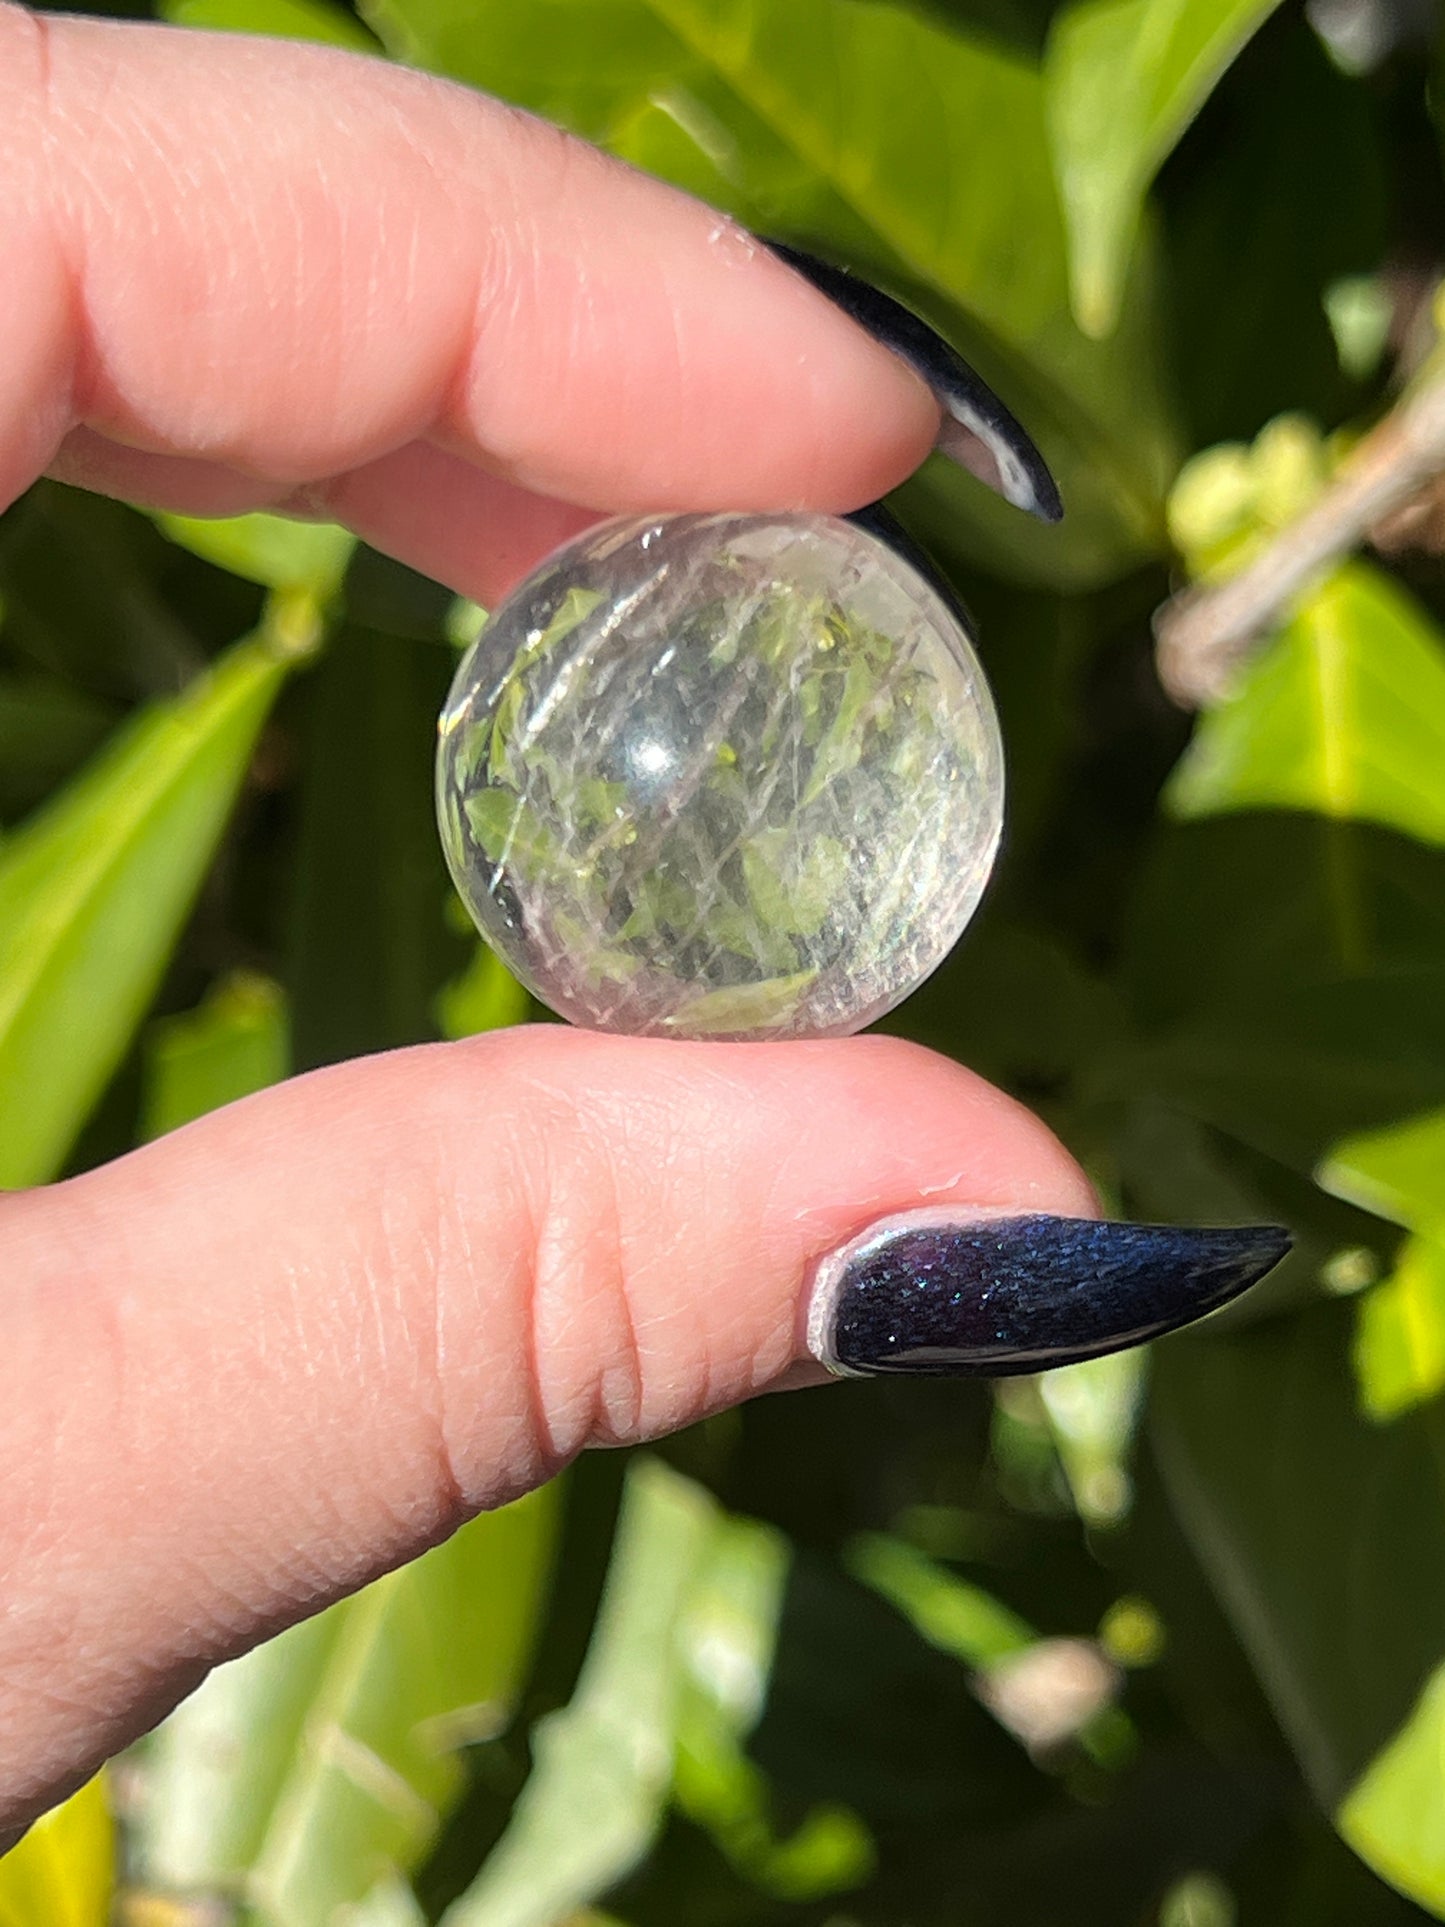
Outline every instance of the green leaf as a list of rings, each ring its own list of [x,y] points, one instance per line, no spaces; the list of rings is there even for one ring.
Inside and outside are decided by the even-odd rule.
[[[0,1927],[107,1927],[116,1875],[116,1837],[103,1777],[95,1778],[63,1804],[40,1818],[16,1847],[0,1858]]]
[[[720,1036],[734,1033],[743,1036],[758,1027],[776,1024],[790,1013],[818,975],[816,967],[755,983],[723,987],[697,996],[664,1023],[687,1027],[690,1032]]]
[[[1442,1761],[1445,1757],[1445,1666],[1443,1662],[1429,1679],[1404,1726],[1377,1757],[1340,1806],[1337,1819],[1343,1837],[1388,1880],[1441,1917],[1445,1917],[1445,1800],[1442,1796]]]
[[[523,776],[514,763],[511,740],[520,721],[529,696],[528,673],[559,643],[580,626],[604,599],[602,591],[575,585],[568,589],[543,630],[534,633],[510,663],[494,704],[491,720],[475,726],[477,742],[467,757],[479,769],[482,747],[488,750],[488,770],[493,780],[523,788]]]
[[[681,1676],[677,1626],[709,1549],[717,1512],[705,1493],[655,1460],[641,1458],[631,1466],[602,1604],[571,1704],[542,1720],[534,1731],[534,1770],[514,1808],[510,1824],[475,1882],[444,1917],[444,1927],[551,1927],[609,1888],[642,1858],[658,1829],[671,1784]]]
[[[815,935],[821,929],[842,888],[848,865],[848,851],[839,839],[825,835],[816,836],[808,846],[799,850],[796,833],[787,827],[758,830],[742,847],[742,864],[748,894],[767,931],[788,935]]]
[[[1174,1506],[1242,1641],[1311,1785],[1352,1845],[1384,1876],[1438,1915],[1445,1916],[1445,1801],[1441,1797],[1442,1706],[1438,1678],[1445,1652],[1445,1410],[1438,1401],[1379,1428],[1358,1413],[1349,1368],[1350,1308],[1330,1305],[1289,1320],[1277,1320],[1233,1341],[1172,1342],[1157,1352],[1151,1387],[1151,1434]]]
[[[779,1838],[768,1779],[743,1750],[765,1709],[791,1555],[781,1533],[752,1520],[722,1520],[679,1622],[678,1639],[684,1678],[678,1721],[674,1800],[693,1822],[706,1830],[750,1886],[798,1903],[857,1886],[872,1869],[874,1854],[869,1831],[852,1811],[836,1804],[820,1804],[807,1811],[790,1834]]]
[[[1041,932],[984,915],[946,965],[908,1002],[909,1034],[957,1056],[982,1075],[1009,1088],[1061,1089],[1105,1054],[1121,1028],[1122,1017],[1112,988],[1090,974],[1075,956]]]
[[[1046,321],[1054,305],[1058,219],[1025,251],[1009,224],[1019,194],[1046,208],[1051,202],[1044,142],[1019,137],[1040,127],[1037,84],[1025,63],[904,14],[821,0],[542,0],[524,11],[489,0],[461,6],[436,0],[385,0],[375,11],[401,51],[537,107],[604,141],[626,126],[641,105],[668,85],[729,119],[733,130],[772,136],[761,151],[828,189],[871,233],[885,238],[940,287],[972,296],[980,310],[1017,328]],[[1028,184],[972,183],[969,159],[1010,111],[1021,117],[1008,142]],[[949,219],[935,220],[941,197],[934,171],[951,158]],[[737,182],[768,186],[747,171],[757,163],[741,153],[734,160]],[[946,118],[951,113],[959,145],[948,155]],[[832,58],[824,71],[814,52],[826,45]]]
[[[479,942],[465,971],[440,991],[436,1006],[439,1026],[444,1037],[458,1038],[526,1022],[531,1010],[531,997],[492,950],[483,942]]]
[[[1393,1270],[1360,1301],[1354,1360],[1365,1408],[1375,1419],[1390,1419],[1445,1390],[1445,1111],[1439,1111],[1382,1132],[1361,1134],[1334,1147],[1317,1176],[1326,1189],[1415,1232],[1400,1248]]]
[[[0,1185],[30,1185],[53,1175],[120,1058],[153,992],[219,840],[263,722],[288,668],[287,656],[266,638],[241,643],[179,698],[152,706],[127,726],[76,781],[0,848]]]
[[[962,504],[972,543],[1014,573],[1097,581],[1162,545],[1161,496],[1176,455],[1163,390],[1149,261],[1142,259],[1116,339],[1089,341],[1070,320],[1062,221],[1048,153],[1042,80],[1036,64],[988,39],[947,31],[910,11],[843,0],[532,0],[372,0],[367,14],[391,49],[547,115],[703,196],[755,227],[834,252],[917,302],[1000,385],[1056,466],[1071,515],[1062,531],[1031,531],[967,477],[936,483]]]
[[[845,1564],[854,1576],[896,1607],[929,1645],[956,1658],[971,1669],[980,1669],[1029,1650],[1039,1636],[1033,1627],[983,1589],[953,1574],[903,1539],[885,1534],[859,1534],[846,1549]]]
[[[4,641],[32,664],[83,688],[133,699],[172,694],[205,667],[206,654],[191,623],[180,619],[167,591],[166,575],[175,573],[176,556],[150,519],[120,503],[49,481],[36,484],[0,521],[0,593],[4,599]],[[215,641],[240,634],[251,625],[255,596],[239,585],[222,610],[213,604],[206,613],[218,626],[209,632]]]
[[[304,591],[323,604],[338,591],[356,540],[347,530],[331,524],[294,521],[260,512],[234,518],[209,520],[162,513],[153,518],[170,541],[220,568],[270,589]],[[267,4],[295,5],[301,10],[297,0],[267,0]]]
[[[524,824],[525,803],[517,793],[503,786],[473,791],[466,796],[463,807],[471,835],[492,862],[500,862],[519,840],[528,848],[533,841]]]
[[[862,655],[855,655],[848,665],[837,711],[815,753],[813,768],[801,800],[804,809],[815,800],[834,779],[856,766],[864,747],[863,715],[882,689],[886,690],[886,681]]]
[[[64,779],[98,746],[114,719],[109,707],[56,678],[6,677],[0,680],[0,817],[9,817],[36,805],[56,783]]]
[[[1410,1229],[1445,1231],[1445,1112],[1434,1112],[1385,1131],[1359,1135],[1336,1145],[1320,1172],[1320,1182],[1337,1194]]]
[[[400,1878],[388,1878],[372,1888],[365,1897],[346,1910],[346,1927],[428,1927],[427,1917],[410,1885]]]
[[[1354,1362],[1365,1410],[1377,1420],[1389,1420],[1445,1390],[1445,1238],[1420,1237],[1407,1240],[1397,1256],[1393,1270],[1360,1300]]]
[[[141,1137],[155,1138],[223,1105],[284,1079],[289,1069],[289,1041],[285,995],[271,979],[238,970],[219,982],[195,1011],[158,1023],[148,1043]]]
[[[1341,365],[1355,380],[1366,381],[1380,369],[1387,351],[1395,311],[1382,275],[1349,275],[1335,280],[1326,290],[1324,304]]]
[[[1363,824],[1330,823],[1312,815],[1229,816],[1163,831],[1136,895],[1124,946],[1124,986],[1135,1038],[1119,1040],[1090,1070],[1096,1094],[1141,1096],[1200,1121],[1308,1177],[1339,1139],[1445,1104],[1445,857],[1439,851]]]
[[[1301,414],[1289,413],[1273,417],[1250,443],[1226,442],[1203,450],[1183,466],[1170,491],[1168,510],[1170,536],[1192,577],[1213,582],[1239,571],[1312,504],[1330,478],[1330,453],[1318,424]]]
[[[1277,0],[1078,0],[1057,16],[1050,37],[1045,69],[1050,131],[1068,228],[1073,306],[1081,326],[1091,335],[1106,336],[1115,324],[1144,199],[1155,174],[1241,48],[1273,10]]]
[[[1022,1751],[980,1704],[968,1669],[919,1633],[907,1614],[840,1569],[836,1561],[799,1549],[792,1560],[764,1718],[753,1735],[749,1754],[770,1776],[780,1801],[844,1804],[870,1825],[887,1856],[904,1838],[925,1859],[906,1918],[940,1922],[970,1919],[977,1910],[970,1894],[978,1867],[961,1843],[987,1832],[1005,1811],[1021,1819],[1044,1791]],[[861,1426],[869,1449],[890,1452],[886,1441],[909,1423],[900,1404],[875,1407],[871,1425],[865,1400],[851,1400],[853,1415],[834,1430],[826,1419],[829,1461],[847,1464],[851,1437]],[[961,1402],[948,1400],[950,1449],[956,1449]],[[795,1488],[793,1502],[805,1505],[832,1477],[826,1472],[822,1486]],[[789,1474],[772,1464],[762,1470],[770,1487]],[[852,1503],[849,1523],[871,1515],[871,1506]],[[1020,1913],[1016,1897],[997,1917],[1009,1921]],[[954,1465],[977,1463],[967,1446]],[[841,1910],[866,1919],[867,1905]],[[946,1883],[946,1897],[932,1891],[937,1881]]]
[[[1146,1092],[1300,1171],[1310,1173],[1327,1145],[1355,1124],[1378,1124],[1411,1109],[1438,1102],[1445,1089],[1445,968],[1391,969],[1360,975],[1323,964],[1315,980],[1292,985],[1262,982],[1253,998],[1232,999],[1153,1041],[1121,1052],[1110,1071],[1137,1092]]]
[[[1388,251],[1387,125],[1367,88],[1340,70],[1303,12],[1290,9],[1240,59],[1169,178],[1165,243],[1169,260],[1171,359],[1193,447],[1252,435],[1286,404],[1333,423],[1360,408],[1360,383],[1373,375],[1343,351],[1344,331],[1331,326],[1342,307],[1330,292],[1342,279],[1372,272]],[[1223,288],[1248,290],[1248,300],[1221,301]]]
[[[1038,1380],[1039,1393],[1078,1513],[1089,1524],[1103,1526],[1119,1523],[1129,1509],[1132,1493],[1127,1467],[1143,1381],[1144,1353],[1133,1349],[1043,1373]]]
[[[267,1927],[321,1927],[384,1881],[417,1866],[461,1792],[464,1776],[457,1749],[506,1727],[525,1677],[555,1541],[559,1489],[553,1486],[465,1526],[444,1545],[214,1674],[162,1727],[148,1761],[144,1812],[137,1832],[142,1879],[155,1890],[244,1896]]]
[[[455,664],[448,648],[406,643],[347,623],[340,627],[305,693],[307,705],[297,724],[304,759],[284,979],[290,1002],[296,1067],[302,1069],[435,1038],[437,995],[466,959],[467,947],[445,919],[452,893],[438,836],[433,794],[437,720]]]
[[[159,10],[163,18],[179,26],[256,34],[318,42],[365,53],[375,53],[377,42],[350,14],[321,0],[164,0]]]
[[[1445,639],[1406,593],[1368,564],[1344,566],[1305,600],[1278,639],[1252,664],[1229,699],[1204,719],[1168,787],[1167,802],[1175,814],[1187,818],[1249,808],[1308,809],[1330,818],[1367,820],[1445,846]]]

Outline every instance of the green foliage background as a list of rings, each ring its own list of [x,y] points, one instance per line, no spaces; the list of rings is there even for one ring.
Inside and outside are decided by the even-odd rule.
[[[1298,1231],[1296,1255],[1244,1306],[1153,1354],[1004,1386],[858,1385],[761,1403],[627,1462],[605,1455],[213,1679],[105,1789],[88,1790],[0,1865],[0,1923],[100,1922],[116,1880],[130,1922],[209,1920],[216,1895],[259,1924],[809,1923],[1383,1927],[1445,1913],[1445,589],[1437,551],[1350,558],[1306,596],[1221,708],[1192,724],[1163,698],[1151,665],[1150,614],[1185,577],[1224,574],[1303,505],[1429,347],[1445,210],[1436,122],[1439,19],[1405,7],[1274,8],[1267,0],[374,0],[356,18],[313,0],[176,0],[187,23],[326,38],[440,69],[538,110],[777,234],[851,262],[907,297],[973,356],[1041,437],[1071,510],[1061,531],[1038,529],[935,463],[897,501],[975,607],[1004,722],[1013,781],[1008,847],[983,913],[956,955],[895,1022],[1018,1092],[1063,1132],[1120,1213],[1191,1220],[1280,1217]],[[101,1159],[252,1087],[353,1053],[522,1019],[527,1003],[454,915],[430,817],[432,734],[464,616],[440,590],[328,530],[165,521],[43,484],[0,520],[0,1183],[29,1184]]]

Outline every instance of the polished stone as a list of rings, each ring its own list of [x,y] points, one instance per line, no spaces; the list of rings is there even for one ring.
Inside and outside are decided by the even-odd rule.
[[[850,1034],[892,1008],[943,961],[977,905],[999,845],[1004,767],[993,703],[961,622],[923,575],[870,532],[824,515],[725,515],[640,518],[607,524],[554,555],[496,612],[460,668],[439,728],[438,805],[444,848],[458,889],[482,931],[523,983],[565,1018],[596,1029],[683,1037],[801,1038]]]

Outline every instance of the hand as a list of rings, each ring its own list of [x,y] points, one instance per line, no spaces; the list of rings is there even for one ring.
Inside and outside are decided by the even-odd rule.
[[[536,1027],[300,1077],[80,1179],[0,1200],[0,1459],[9,1471],[0,1522],[0,1844],[176,1702],[212,1666],[421,1551],[473,1514],[542,1482],[584,1447],[652,1437],[755,1393],[822,1376],[806,1349],[807,1285],[822,1257],[887,1215],[927,1206],[956,1218],[1093,1212],[1088,1185],[1044,1127],[959,1067],[894,1040],[778,1046],[656,1044]],[[332,51],[28,15],[0,4],[0,148],[8,285],[0,311],[0,506],[44,472],[148,505],[212,515],[265,506],[343,520],[370,542],[485,602],[601,511],[729,506],[851,508],[902,480],[932,445],[939,414],[922,382],[791,271],[714,213],[519,114],[445,83]],[[1093,1310],[1095,1349],[1142,1335],[1138,1306]],[[1206,1302],[1197,1255],[1170,1260],[1192,1311]]]

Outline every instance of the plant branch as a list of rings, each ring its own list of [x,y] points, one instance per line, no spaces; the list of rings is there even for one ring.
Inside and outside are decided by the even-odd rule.
[[[1289,605],[1320,571],[1361,542],[1376,523],[1406,502],[1445,468],[1445,364],[1435,361],[1376,427],[1355,448],[1319,498],[1238,575],[1218,586],[1186,589],[1161,606],[1154,623],[1159,673],[1166,690],[1183,707],[1198,707],[1220,700],[1261,634],[1276,624]]]

